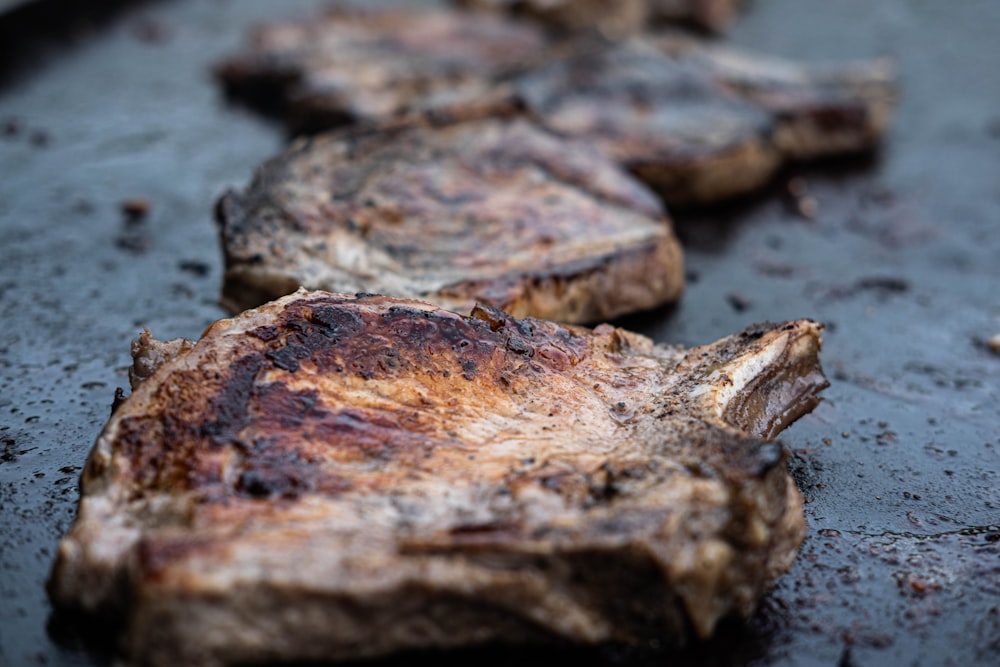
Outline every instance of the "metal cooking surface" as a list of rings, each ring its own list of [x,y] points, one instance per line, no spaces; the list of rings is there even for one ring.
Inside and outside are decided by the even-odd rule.
[[[811,317],[828,323],[823,361],[832,382],[823,405],[784,434],[795,477],[808,501],[809,536],[792,571],[781,579],[750,625],[726,625],[719,640],[677,653],[661,650],[491,651],[452,659],[495,663],[549,662],[565,657],[591,664],[753,664],[757,665],[996,664],[1000,645],[1000,357],[984,341],[1000,332],[1000,94],[995,71],[1000,59],[1000,2],[931,3],[920,0],[772,0],[756,2],[730,35],[736,43],[810,61],[891,54],[901,65],[903,96],[894,127],[878,160],[797,170],[756,202],[707,213],[676,215],[688,255],[690,286],[680,307],[624,321],[662,341],[696,344],[713,340],[753,321]],[[194,336],[223,313],[216,305],[222,268],[210,208],[224,187],[245,183],[255,164],[279,150],[284,140],[280,126],[225,102],[207,72],[212,61],[235,48],[249,22],[317,8],[319,1],[174,2],[136,5],[95,26],[60,33],[60,42],[25,50],[0,92],[0,664],[90,665],[107,663],[51,622],[43,586],[57,541],[73,519],[80,467],[109,411],[115,386],[126,386],[129,342],[145,326],[159,337]],[[785,184],[796,176],[817,206],[813,220],[798,214]],[[145,221],[128,223],[121,202],[139,197],[150,203]]]

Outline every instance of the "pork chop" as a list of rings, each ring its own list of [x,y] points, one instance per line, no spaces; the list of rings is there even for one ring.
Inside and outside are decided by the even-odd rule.
[[[159,365],[114,412],[84,466],[78,517],[59,548],[48,591],[58,608],[118,614],[125,623],[129,658],[139,665],[219,665],[365,657],[411,648],[554,640],[588,643],[710,636],[721,617],[750,615],[760,594],[790,565],[806,530],[800,496],[788,473],[781,446],[766,442],[813,406],[826,383],[818,364],[821,326],[809,321],[758,325],[709,345],[684,351],[605,324],[591,330],[532,319],[517,320],[493,308],[478,308],[468,318],[410,299],[300,292],[210,326],[195,346],[162,347],[146,337],[135,347],[136,363]]]
[[[315,132],[348,123],[378,121],[423,108],[456,108],[477,104],[495,82],[541,61],[549,43],[539,27],[483,14],[438,10],[367,10],[339,8],[304,20],[258,26],[247,50],[218,64],[216,74],[231,94],[283,113],[294,132]]]
[[[785,161],[848,154],[873,148],[887,126],[894,98],[893,69],[883,61],[813,69],[772,58],[761,58],[678,35],[667,34],[610,45],[593,41],[554,61],[519,77],[515,84],[518,97],[540,123],[563,136],[584,138],[624,165],[655,189],[669,205],[701,204],[751,192],[767,184]]]
[[[479,301],[521,316],[528,315],[569,322],[595,322],[676,300],[683,288],[682,253],[660,204],[651,192],[584,142],[563,140],[519,118],[488,118],[438,126],[432,122],[343,131],[296,143],[283,155],[261,167],[247,190],[226,194],[217,207],[226,264],[222,303],[235,312],[289,293],[301,286],[345,292],[376,292],[423,299],[467,313]]]

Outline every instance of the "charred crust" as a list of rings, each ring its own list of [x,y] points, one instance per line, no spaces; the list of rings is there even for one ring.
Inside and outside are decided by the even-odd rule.
[[[207,379],[212,388],[208,402],[181,403],[174,408],[164,395],[165,412],[156,420],[127,416],[120,423],[119,446],[144,487],[202,489],[204,499],[222,499],[229,493],[248,498],[295,497],[307,492],[339,493],[353,487],[350,482],[316,463],[325,457],[352,450],[362,457],[391,459],[401,456],[415,456],[431,445],[416,414],[385,418],[375,412],[342,408],[332,412],[320,407],[315,390],[292,391],[282,380],[264,381],[269,368],[288,373],[351,374],[366,380],[386,380],[421,369],[446,379],[454,377],[466,382],[480,380],[510,390],[509,368],[498,364],[494,352],[501,349],[526,360],[536,359],[522,368],[521,373],[559,372],[585,353],[588,341],[552,324],[513,319],[497,310],[488,311],[505,320],[495,331],[487,321],[399,305],[378,309],[358,308],[358,304],[384,297],[340,298],[301,299],[286,306],[278,322],[248,329],[248,340],[257,341],[220,374]],[[198,370],[177,371],[173,381],[158,387],[159,394],[175,383],[194,388],[207,382]],[[228,476],[221,460],[208,452],[234,451],[238,454],[237,474]],[[254,432],[287,434],[255,440]],[[536,355],[538,346],[549,352]]]

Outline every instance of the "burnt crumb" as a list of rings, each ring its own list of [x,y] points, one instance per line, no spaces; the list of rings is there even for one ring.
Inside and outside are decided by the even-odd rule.
[[[150,248],[151,244],[148,232],[144,227],[143,223],[150,209],[149,200],[139,197],[122,200],[120,207],[123,217],[124,228],[122,232],[115,240],[115,245],[128,253],[138,255],[146,253]]]
[[[727,295],[726,299],[730,306],[737,312],[743,312],[749,309],[752,305],[752,301],[748,298],[742,295],[734,293]]]
[[[151,205],[148,199],[141,197],[132,197],[121,202],[121,210],[127,222],[137,222],[143,220],[149,213]]]
[[[178,268],[182,271],[198,277],[206,277],[210,272],[210,267],[207,263],[195,260],[183,260],[178,263]]]
[[[897,440],[897,434],[890,430],[886,430],[876,436],[876,443],[880,445],[885,445],[893,443]]]

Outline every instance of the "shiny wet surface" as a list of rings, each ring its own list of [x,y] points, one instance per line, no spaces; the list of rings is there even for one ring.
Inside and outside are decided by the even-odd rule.
[[[623,321],[659,340],[697,345],[740,330],[751,321],[812,317],[828,324],[823,363],[832,383],[823,404],[784,434],[793,472],[807,499],[809,534],[799,558],[749,624],[726,624],[719,639],[678,652],[660,648],[464,652],[435,658],[446,662],[644,664],[781,665],[990,664],[1000,651],[1000,360],[984,341],[1000,332],[1000,177],[1000,86],[994,85],[1000,5],[994,2],[933,3],[914,0],[861,1],[776,0],[756,3],[731,32],[734,43],[815,62],[888,55],[899,60],[903,99],[883,152],[870,160],[802,168],[785,174],[764,197],[714,211],[675,214],[687,252],[689,287],[680,306]],[[320,2],[177,2],[140,3],[98,23],[74,22],[53,40],[3,49],[18,65],[4,69],[0,91],[0,605],[0,664],[93,665],[108,660],[80,649],[78,637],[52,624],[43,586],[57,541],[74,515],[80,467],[109,411],[115,387],[127,385],[128,343],[146,326],[158,337],[194,336],[224,312],[216,306],[222,267],[210,207],[226,187],[245,184],[255,164],[278,151],[285,140],[279,125],[225,101],[209,76],[209,64],[235,49],[248,22],[316,7]]]

